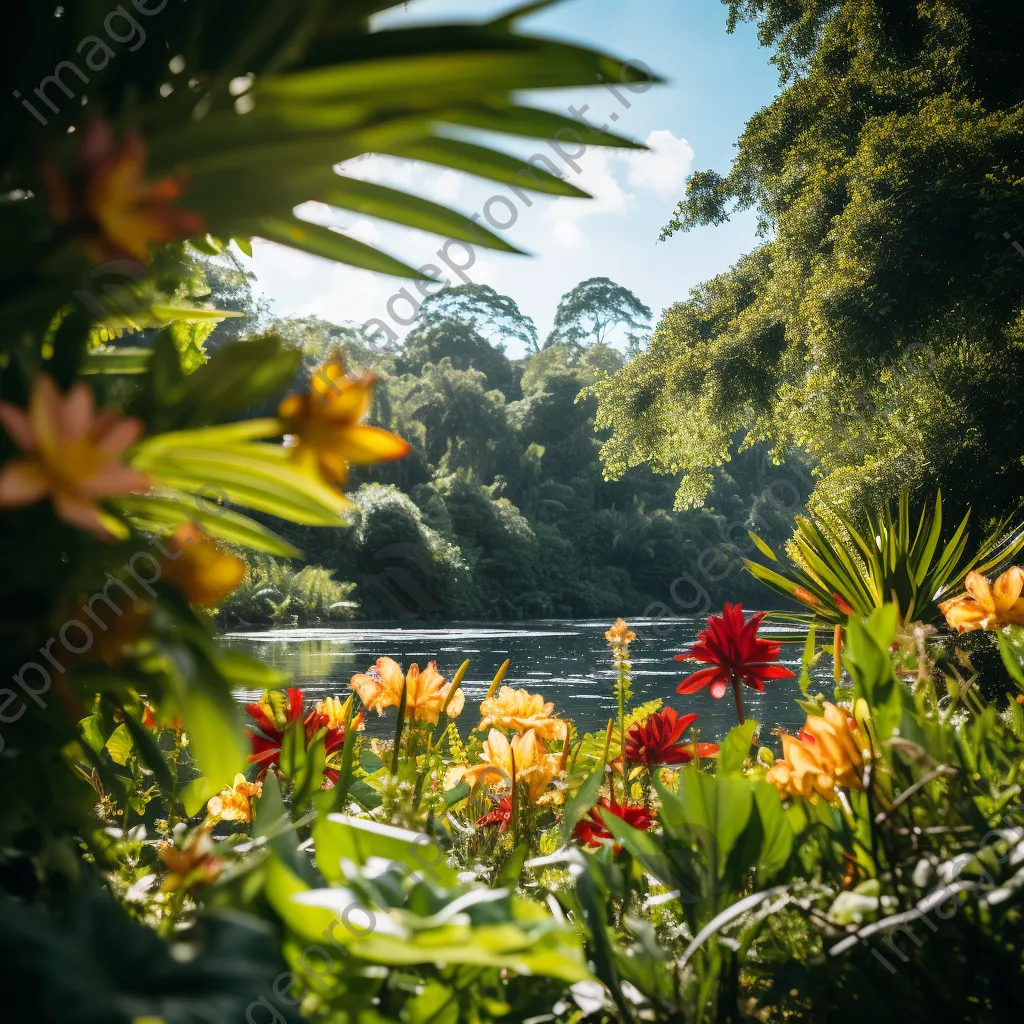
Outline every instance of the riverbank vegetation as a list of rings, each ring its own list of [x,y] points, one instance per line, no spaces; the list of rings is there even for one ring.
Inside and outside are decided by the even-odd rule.
[[[94,28],[114,17],[95,4],[14,10],[0,68],[13,94],[89,47],[88,96],[11,123],[0,176],[0,565],[0,973],[9,1010],[27,1021],[196,1024],[203,1021],[346,1024],[619,1024],[748,1021],[999,1022],[1020,1018],[1024,887],[1024,543],[1012,409],[1021,270],[999,237],[1016,231],[1020,81],[1007,41],[1022,13],[1011,6],[729,3],[731,17],[755,19],[784,76],[779,98],[751,123],[733,173],[694,178],[677,225],[720,221],[735,202],[760,209],[772,241],[667,315],[645,350],[643,306],[609,281],[585,281],[561,303],[546,346],[505,296],[459,289],[431,302],[402,350],[384,351],[310,321],[249,334],[235,312],[206,304],[212,261],[261,237],[359,267],[421,278],[396,258],[294,216],[311,199],[499,249],[508,244],[458,213],[335,172],[336,163],[373,150],[429,161],[517,187],[518,161],[491,147],[496,133],[548,139],[569,128],[591,145],[634,145],[523,101],[534,89],[654,83],[636,64],[525,32],[516,13],[482,24],[374,30],[375,2],[190,4],[136,8],[150,32],[110,59]],[[640,705],[632,694],[634,631],[610,615],[606,638],[617,708],[603,729],[583,733],[544,693],[504,686],[505,663],[479,704],[462,690],[467,665],[376,661],[335,694],[304,694],[278,671],[219,642],[218,614],[316,622],[352,612],[353,583],[379,596],[399,584],[417,615],[469,605],[493,615],[594,611],[653,593],[699,541],[734,558],[743,540],[731,527],[751,528],[745,568],[657,698]],[[757,456],[799,449],[817,480],[811,510],[787,541]],[[798,693],[804,727],[789,735],[749,716],[748,693],[786,685]],[[713,495],[709,512],[670,514],[656,472],[683,474],[680,505]],[[748,613],[740,604],[756,580],[799,610]],[[872,403],[852,442],[839,429],[858,381]],[[736,726],[720,737],[700,727],[711,700],[735,706]],[[906,382],[893,369],[932,343],[935,373]],[[617,311],[631,359],[612,351],[596,299]],[[536,351],[517,365],[490,343],[504,329]],[[535,168],[531,189],[575,195],[565,180]],[[604,431],[609,482],[599,482],[592,425]],[[800,643],[799,674],[780,663],[782,642]],[[488,129],[488,145],[463,142],[463,128]],[[324,566],[301,566],[315,536]]]

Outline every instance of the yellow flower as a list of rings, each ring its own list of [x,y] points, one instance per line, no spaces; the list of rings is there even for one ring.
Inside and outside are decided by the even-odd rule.
[[[251,818],[251,798],[262,796],[262,782],[249,783],[241,773],[235,775],[232,787],[210,798],[207,805],[207,812],[210,817],[218,821],[230,821],[249,822]]]
[[[367,465],[403,457],[411,449],[408,443],[387,431],[363,423],[371,408],[375,374],[364,373],[357,377],[346,375],[339,359],[335,358],[313,374],[308,395],[290,395],[281,402],[278,412],[292,452],[292,459],[309,472],[341,487],[347,482],[349,464]]]
[[[630,630],[626,622],[620,617],[613,626],[604,635],[606,640],[612,645],[616,647],[628,647],[636,637],[635,631]]]
[[[783,797],[823,798],[830,803],[836,802],[838,788],[862,788],[861,771],[864,761],[864,743],[860,732],[849,715],[836,705],[825,702],[823,716],[809,716],[799,737],[782,734],[783,757],[766,772],[765,780],[774,785]]]
[[[238,587],[245,577],[246,567],[244,560],[223,550],[193,524],[182,524],[174,532],[168,553],[161,561],[162,577],[174,585],[191,604],[203,606],[216,604]]]
[[[172,842],[163,842],[158,849],[158,857],[169,871],[162,885],[162,891],[166,893],[181,889],[191,889],[197,886],[210,884],[216,880],[223,867],[223,860],[212,855],[213,845],[207,827],[203,827],[189,835],[183,849],[177,849]]]
[[[40,374],[34,379],[28,410],[0,400],[0,423],[26,457],[10,461],[0,469],[0,506],[9,508],[29,506],[49,496],[60,519],[107,540],[122,531],[119,522],[97,505],[98,498],[149,489],[149,478],[122,463],[123,452],[141,435],[141,420],[119,416],[113,409],[96,414],[92,390],[80,381],[62,396],[51,376]]]
[[[538,737],[545,740],[560,739],[565,736],[566,722],[553,717],[554,706],[553,702],[545,702],[540,694],[531,694],[526,690],[502,686],[496,695],[485,698],[481,704],[482,719],[478,728],[483,731],[494,727],[507,731],[521,733],[531,729],[535,731]]]
[[[141,135],[131,130],[118,144],[107,122],[95,118],[83,132],[73,173],[66,177],[50,164],[43,165],[42,174],[49,196],[51,214],[55,222],[68,225],[74,233],[75,241],[95,263],[100,263],[129,256],[145,262],[152,247],[181,238],[201,235],[205,230],[203,219],[196,213],[170,205],[184,192],[183,178],[174,177],[151,182],[144,181],[145,148]]]
[[[508,785],[513,780],[526,785],[530,804],[554,802],[560,794],[545,793],[550,782],[562,772],[562,758],[560,754],[548,753],[533,729],[514,737],[510,743],[504,734],[492,728],[483,744],[480,764],[464,770],[461,777],[473,786],[482,780],[501,778]],[[459,780],[449,773],[453,785]]]
[[[969,572],[965,580],[965,586],[967,593],[939,604],[939,608],[946,618],[948,625],[960,633],[982,629],[998,629],[1006,623],[1024,624],[1024,599],[1020,598],[1024,586],[1024,570],[1017,566],[1012,566],[1001,574],[991,587],[987,578],[976,572]]]
[[[312,714],[316,717],[317,727],[332,730],[344,729],[349,699],[343,702],[337,695],[319,700],[314,706]]]
[[[430,662],[422,672],[415,663],[410,667],[407,674],[403,674],[401,667],[391,658],[384,657],[377,660],[376,664],[364,673],[353,675],[349,687],[356,692],[368,710],[375,710],[380,716],[386,708],[399,706],[404,688],[406,692],[406,716],[411,719],[436,724],[451,691],[451,684],[437,671],[435,662]],[[446,714],[452,718],[457,717],[464,706],[464,694],[460,688],[453,695]]]

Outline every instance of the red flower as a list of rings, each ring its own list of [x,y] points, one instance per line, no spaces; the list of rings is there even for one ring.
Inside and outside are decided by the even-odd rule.
[[[512,809],[511,794],[501,800],[494,809],[481,817],[475,824],[480,827],[499,824],[498,833],[503,834],[510,824],[512,816]]]
[[[675,656],[675,660],[691,660],[709,664],[714,667],[699,670],[680,683],[677,692],[688,694],[698,691],[709,684],[712,697],[718,699],[722,697],[730,683],[736,685],[741,682],[755,690],[764,692],[764,680],[788,678],[795,676],[792,671],[777,663],[781,648],[777,642],[757,637],[757,631],[766,613],[760,611],[744,621],[741,605],[725,603],[721,617],[712,615],[708,619],[708,628],[700,633],[696,642],[686,651]]]
[[[602,841],[614,838],[605,825],[602,817],[604,813],[612,814],[638,830],[648,831],[654,823],[654,816],[646,809],[639,806],[617,804],[614,799],[603,798],[575,827],[573,835],[587,847],[596,848],[602,845]],[[615,853],[622,848],[616,845]]]
[[[279,762],[284,735],[294,722],[302,719],[304,691],[290,687],[285,694],[280,691],[265,692],[260,702],[246,705],[246,711],[261,731],[250,733],[252,751],[247,760],[262,766],[264,770]],[[326,729],[325,752],[328,763],[325,769],[325,779],[332,786],[338,781],[338,769],[331,765],[331,756],[343,747],[346,735],[344,724],[344,704],[336,698],[328,698],[319,702],[306,716],[303,722],[305,739],[307,746],[320,729]],[[362,714],[358,713],[351,721],[351,728],[358,729],[362,724]]]
[[[293,722],[301,718],[304,692],[296,688],[288,688],[286,702],[282,702],[280,691],[266,692],[258,703],[247,704],[245,710],[261,731],[250,733],[252,752],[247,760],[260,765],[265,769],[278,762],[285,733]]]
[[[647,718],[644,723],[631,726],[627,734],[625,750],[627,760],[641,763],[647,766],[670,765],[689,763],[693,758],[693,743],[684,743],[682,736],[699,716],[695,714],[689,714],[679,718],[672,707],[665,707]],[[720,750],[716,744],[702,743],[697,746],[701,757],[712,757]]]

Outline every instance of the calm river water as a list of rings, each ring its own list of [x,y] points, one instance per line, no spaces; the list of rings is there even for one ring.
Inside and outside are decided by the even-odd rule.
[[[512,661],[504,682],[527,688],[554,702],[560,715],[573,718],[581,730],[601,729],[615,709],[613,686],[615,675],[603,633],[610,626],[607,621],[545,620],[503,624],[462,622],[398,627],[393,624],[359,624],[344,628],[286,629],[227,633],[226,643],[290,673],[294,684],[305,688],[308,696],[347,695],[349,678],[385,654],[405,665],[435,660],[441,673],[450,678],[464,659],[471,659],[464,685],[467,709],[462,716],[463,731],[476,724],[476,709],[498,667],[507,657]],[[692,642],[707,620],[690,616],[670,620],[629,620],[638,637],[632,646],[634,702],[660,697],[681,713],[698,712],[702,740],[719,741],[736,721],[731,690],[721,701],[712,699],[707,688],[687,697],[676,693],[676,684],[699,665],[674,661],[672,656]],[[805,717],[793,700],[801,695],[795,678],[767,683],[763,695],[745,687],[743,692],[746,715],[762,722],[762,738],[776,725],[795,732]],[[782,660],[798,673],[801,651],[799,645],[784,645]],[[831,682],[830,658],[825,657],[818,672]],[[245,691],[238,696],[255,700],[259,693]],[[373,715],[367,725],[375,732]]]

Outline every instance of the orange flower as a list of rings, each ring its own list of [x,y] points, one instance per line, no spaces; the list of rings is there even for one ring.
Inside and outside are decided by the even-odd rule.
[[[967,593],[939,604],[939,608],[946,618],[948,625],[960,633],[982,629],[996,630],[1006,624],[1024,624],[1024,600],[1021,595],[1024,584],[1024,570],[1017,566],[1012,566],[1001,574],[991,586],[986,577],[976,572],[969,572],[964,582]]]
[[[620,617],[613,626],[604,635],[606,640],[614,647],[628,648],[628,647],[636,637],[635,632],[631,631],[625,621]]]
[[[859,729],[847,712],[826,701],[823,716],[809,716],[799,737],[781,734],[784,758],[773,765],[766,774],[765,779],[777,788],[783,797],[823,798],[832,804],[837,801],[839,787],[861,789],[861,771],[864,761],[865,745]]]
[[[561,755],[547,752],[534,730],[530,729],[521,735],[515,736],[510,743],[504,734],[492,728],[483,744],[480,763],[461,772],[461,777],[474,786],[482,779],[500,777],[510,785],[513,778],[526,785],[531,804],[556,802],[562,794],[545,792],[551,781],[562,772]],[[453,776],[448,780],[454,785],[459,779]]]
[[[173,584],[191,604],[203,606],[215,605],[239,586],[245,577],[246,567],[244,560],[221,549],[193,523],[179,525],[172,536],[170,549],[161,561],[162,578]]]
[[[535,731],[538,737],[545,740],[564,738],[567,722],[553,717],[554,707],[553,702],[545,702],[540,694],[531,694],[526,690],[502,686],[496,695],[485,698],[480,705],[482,719],[478,728],[484,730],[494,727],[507,731],[521,733],[531,729]]]
[[[198,886],[212,884],[220,874],[224,864],[223,860],[213,855],[213,844],[207,828],[203,827],[189,836],[183,848],[178,850],[172,842],[163,842],[158,849],[158,857],[168,870],[161,890],[166,893],[181,889],[190,890]]]
[[[28,410],[0,400],[0,423],[26,457],[9,461],[0,471],[0,507],[25,507],[49,496],[60,519],[107,540],[124,531],[119,521],[98,506],[97,498],[149,489],[149,478],[122,463],[123,452],[139,437],[143,425],[138,419],[122,417],[110,409],[96,414],[92,389],[79,381],[63,396],[50,376],[42,373],[34,379]]]
[[[56,222],[70,227],[78,244],[94,262],[99,263],[127,256],[145,262],[152,247],[181,238],[202,234],[205,230],[203,219],[195,212],[175,208],[170,204],[185,191],[182,177],[172,177],[153,182],[144,181],[145,148],[141,135],[136,131],[128,132],[121,143],[117,144],[109,124],[96,118],[83,133],[74,171],[67,181],[52,164],[43,165],[42,174],[49,195],[51,214]]]
[[[352,675],[349,687],[356,692],[368,710],[375,710],[381,716],[386,708],[399,706],[404,688],[406,692],[406,714],[410,719],[436,724],[451,691],[451,684],[437,671],[435,662],[430,662],[421,673],[418,665],[413,664],[406,675],[393,659],[385,657],[377,660],[376,664],[364,673]],[[458,717],[464,705],[464,694],[460,688],[452,696],[447,709],[448,718]]]
[[[216,821],[230,821],[249,822],[251,818],[251,798],[262,796],[262,782],[249,783],[243,774],[237,773],[231,787],[210,798],[207,804],[207,814]]]
[[[308,395],[290,395],[281,402],[278,412],[292,451],[292,458],[308,471],[340,486],[347,482],[349,464],[367,465],[403,457],[411,449],[408,443],[387,431],[363,423],[371,408],[375,375],[346,376],[340,360],[336,358],[316,371],[312,378]]]

